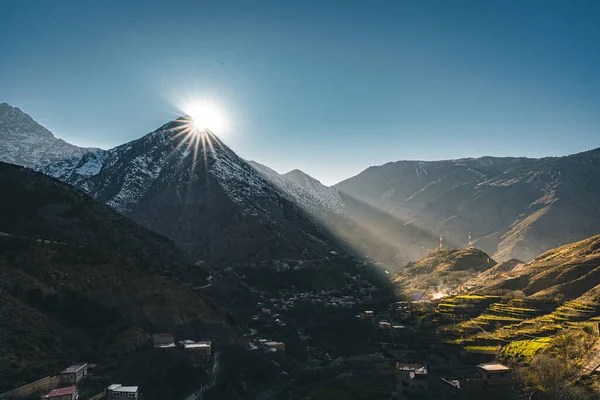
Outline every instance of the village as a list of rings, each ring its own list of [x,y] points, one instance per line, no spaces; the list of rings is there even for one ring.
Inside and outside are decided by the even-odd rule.
[[[393,366],[395,384],[390,396],[399,400],[410,399],[468,399],[472,398],[501,399],[517,398],[512,396],[513,381],[511,367],[490,360],[476,363],[462,359],[455,351],[440,344],[423,327],[419,315],[428,304],[423,302],[396,301],[381,309],[365,309],[353,315],[357,323],[370,325],[374,339],[380,348],[365,358],[386,362]],[[94,400],[143,399],[144,395],[136,382],[110,383],[98,392],[91,392],[89,382],[95,380],[96,364],[82,362],[69,366],[53,377],[47,377],[0,395],[0,399]],[[253,317],[254,321],[260,320],[285,328],[285,314],[302,303],[315,304],[324,308],[333,307],[353,311],[369,298],[371,292],[363,298],[342,291],[289,294],[266,298],[256,304],[259,313]],[[154,333],[149,340],[154,351],[169,352],[179,352],[185,355],[193,366],[210,369],[211,364],[216,375],[218,363],[213,354],[213,344],[206,340],[195,341],[176,337],[170,333]],[[266,355],[279,352],[286,353],[286,342],[263,336],[260,327],[251,329],[244,335],[246,350],[262,352]],[[345,358],[327,356],[318,364],[320,368],[336,367]],[[198,399],[208,387],[203,385],[189,398]],[[280,386],[292,385],[294,380]]]
[[[128,399],[135,400],[144,399],[144,395],[136,384],[131,382],[127,385],[119,383],[112,383],[106,386],[102,391],[94,392],[91,388],[98,386],[93,382],[103,379],[99,376],[96,376],[95,372],[97,368],[96,364],[83,362],[73,364],[61,371],[55,376],[43,378],[0,395],[0,399],[25,400],[33,399],[50,400],[119,400]],[[211,360],[212,350],[212,345],[210,341],[193,341],[188,339],[176,341],[175,335],[168,333],[157,333],[148,338],[153,348],[157,351],[176,351],[184,353],[194,367],[207,367]]]
[[[305,349],[308,370],[335,370],[347,360],[364,359],[367,364],[373,361],[387,363],[394,372],[388,376],[390,389],[389,395],[397,399],[448,399],[477,398],[500,399],[511,398],[513,380],[510,367],[488,360],[477,362],[462,359],[455,349],[441,344],[430,326],[426,325],[424,315],[431,315],[435,302],[422,299],[418,301],[400,301],[384,294],[368,281],[357,276],[348,278],[349,285],[333,290],[305,291],[284,290],[277,292],[248,287],[257,301],[252,304],[242,341],[237,341],[246,351],[263,353],[268,358],[270,354],[287,353],[288,340],[294,342],[290,357],[296,357],[300,347]],[[139,382],[113,382],[106,384],[102,390],[93,391],[88,383],[94,382],[96,365],[92,363],[75,363],[52,377],[47,377],[0,395],[0,399],[107,400],[128,398],[143,399],[145,394],[140,391]],[[147,337],[148,345],[155,351],[185,355],[191,366],[210,372],[208,378],[198,382],[197,389],[188,399],[199,399],[216,383],[219,366],[218,354],[213,352],[214,343],[209,340],[192,340],[169,333],[154,333]],[[354,355],[329,349],[321,339],[312,337],[305,332],[302,317],[326,318],[330,316],[348,315],[348,330],[356,329]],[[292,393],[295,379],[280,383],[279,389],[288,388]],[[344,323],[334,329],[346,329]]]

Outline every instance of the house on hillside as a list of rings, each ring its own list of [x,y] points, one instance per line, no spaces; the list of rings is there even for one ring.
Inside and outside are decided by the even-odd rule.
[[[108,386],[106,392],[106,400],[123,400],[127,399],[132,400],[138,400],[139,396],[138,390],[138,386],[123,386],[120,384],[113,384]]]
[[[398,363],[396,366],[396,380],[397,386],[396,391],[396,395],[399,400],[424,400],[431,399],[431,395],[429,386],[427,366],[424,364],[402,364]]]
[[[379,321],[378,326],[381,329],[390,329],[392,328],[392,324],[389,322],[385,320],[381,320],[383,321]]]
[[[199,342],[191,343],[187,343],[182,346],[184,350],[192,359],[195,365],[205,362],[209,361],[211,356],[211,341],[201,341]]]
[[[60,377],[61,385],[74,385],[78,383],[82,380],[86,378],[88,373],[88,363],[82,363],[80,364],[74,364],[62,371],[61,370]]]
[[[263,344],[265,344],[269,350],[276,351],[285,351],[285,344],[282,342],[271,341],[267,341]]]
[[[76,386],[70,386],[66,387],[57,389],[51,391],[46,395],[41,397],[41,399],[46,400],[76,400],[78,397],[78,391]]]
[[[488,400],[500,400],[513,398],[513,380],[511,368],[497,362],[478,364],[476,376],[470,378],[452,379],[441,379],[442,383],[442,399],[467,399],[480,398]]]

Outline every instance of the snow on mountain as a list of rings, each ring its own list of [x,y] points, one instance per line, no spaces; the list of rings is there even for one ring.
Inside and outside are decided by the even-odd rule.
[[[29,115],[17,108],[2,102],[0,106],[0,161],[24,166],[34,169],[41,170],[52,163],[57,165],[44,173],[56,176],[67,173],[77,166],[82,157],[90,152],[97,155],[103,150],[82,148],[68,143],[61,139],[55,137],[52,133],[32,119]]]
[[[97,165],[91,161],[84,162],[64,179],[141,224],[172,239],[182,248],[203,259],[226,260],[242,260],[278,257],[289,258],[317,257],[327,253],[337,243],[322,231],[318,223],[277,187],[213,135],[205,136],[206,146],[202,147],[202,140],[192,139],[200,144],[197,150],[180,132],[191,128],[188,117],[181,117],[138,139],[102,153]]]
[[[301,171],[296,169],[285,174],[280,174],[268,167],[254,161],[247,162],[261,174],[282,191],[292,200],[303,207],[308,211],[314,214],[319,214],[332,213],[339,214],[345,206],[337,189],[325,186],[321,182]]]

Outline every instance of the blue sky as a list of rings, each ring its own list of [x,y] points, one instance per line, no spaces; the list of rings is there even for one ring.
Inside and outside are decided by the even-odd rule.
[[[149,1],[2,1],[0,5],[0,100],[21,108],[60,137],[75,144],[108,148],[144,135],[181,113],[181,103],[197,98],[217,102],[230,119],[230,129],[222,135],[225,142],[243,157],[259,161],[283,173],[296,167],[331,185],[370,166],[402,159],[430,160],[488,155],[545,156],[567,154],[600,146],[600,4],[596,0],[385,1],[175,1],[156,3]]]

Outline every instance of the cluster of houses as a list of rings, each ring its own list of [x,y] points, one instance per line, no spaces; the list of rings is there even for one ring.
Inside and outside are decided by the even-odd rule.
[[[51,390],[46,394],[40,397],[44,400],[75,400],[79,398],[79,389],[82,382],[87,378],[89,365],[85,363],[71,365],[60,373],[59,378],[59,387]],[[139,396],[139,391],[137,386],[124,386],[120,384],[112,384],[106,388],[104,392],[94,396],[95,399],[118,400],[128,399],[131,400],[138,400]]]
[[[193,361],[194,365],[197,366],[210,360],[212,352],[212,345],[210,341],[198,341],[186,340],[176,341],[174,335],[170,333],[157,333],[152,335],[153,346],[156,348],[166,350],[177,349],[185,351]]]
[[[474,399],[499,400],[511,399],[513,395],[513,380],[511,368],[497,362],[478,364],[475,372],[469,376],[448,379],[442,378],[432,381],[429,376],[427,365],[423,363],[415,364],[396,364],[396,378],[397,382],[396,395],[397,400],[427,400],[438,398],[445,400]],[[437,384],[436,391],[432,389]]]

